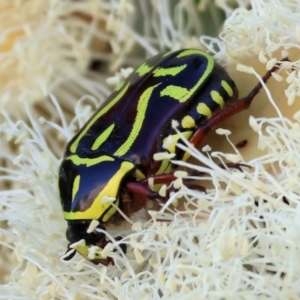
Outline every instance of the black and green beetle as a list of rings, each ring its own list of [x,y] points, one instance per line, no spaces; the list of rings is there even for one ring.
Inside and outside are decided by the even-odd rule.
[[[217,123],[238,112],[248,108],[255,96],[261,88],[260,82],[245,98],[238,100],[238,92],[235,84],[223,68],[215,62],[213,58],[205,52],[193,49],[185,49],[154,56],[143,63],[110,95],[105,106],[99,109],[73,138],[69,142],[59,170],[58,185],[64,216],[68,223],[67,238],[71,244],[76,243],[74,250],[66,259],[73,257],[75,250],[92,262],[107,265],[114,262],[110,257],[103,257],[100,252],[109,243],[103,231],[108,223],[114,223],[119,214],[115,207],[119,207],[128,216],[144,207],[145,198],[160,201],[165,200],[155,191],[151,190],[148,184],[148,178],[153,177],[155,183],[169,183],[175,178],[171,171],[171,165],[167,160],[159,161],[154,160],[153,155],[158,152],[166,151],[175,154],[177,159],[187,160],[188,156],[174,146],[179,140],[179,136],[171,125],[173,119],[179,123],[178,128],[193,145],[199,146],[206,133]],[[263,78],[264,83],[278,67],[274,66]],[[171,137],[173,142],[164,149],[165,141]],[[126,244],[120,244],[121,249],[126,253]],[[88,255],[93,246],[94,255]]]

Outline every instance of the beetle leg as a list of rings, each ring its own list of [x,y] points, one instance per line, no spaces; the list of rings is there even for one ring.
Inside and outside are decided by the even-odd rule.
[[[135,195],[139,195],[151,200],[161,203],[161,202],[165,202],[165,199],[158,194],[158,192],[153,191],[142,183],[140,182],[127,182],[125,185],[126,189],[131,192],[135,194]]]
[[[243,167],[252,168],[252,167],[246,164],[240,163],[226,163],[222,164],[218,164],[219,167],[223,169],[227,168],[225,167],[230,168],[237,169],[242,172],[243,171],[241,167]],[[206,172],[202,172],[193,170],[193,171],[189,173],[189,176],[199,176],[197,177],[203,176],[208,174]]]
[[[173,174],[175,173],[166,173],[164,174],[159,174],[153,175],[149,177],[142,180],[141,183],[144,184],[149,184],[148,180],[151,178],[154,182],[154,184],[167,184],[172,182],[178,178]],[[183,178],[184,185],[189,188],[199,190],[203,192],[206,192],[206,190],[203,186],[187,183],[185,182],[189,180],[190,179],[185,179]],[[177,191],[177,189],[170,187],[168,190],[168,194],[173,191]],[[205,173],[201,174],[204,175],[204,174]]]
[[[169,173],[167,174],[161,174],[152,176],[148,178],[143,179],[143,181],[139,182],[129,182],[125,184],[126,189],[135,194],[135,195],[139,195],[156,202],[161,203],[166,201],[168,196],[165,197],[160,196],[159,193],[152,190],[145,185],[148,184],[148,179],[153,178],[154,180],[154,184],[165,184],[170,183],[176,179],[178,177],[175,177],[173,173]],[[205,192],[206,190],[203,186],[184,184],[188,187],[191,187]],[[178,190],[172,187],[171,186],[168,190],[167,194],[167,196],[170,192]]]
[[[158,198],[160,203],[162,201],[162,197],[157,193],[147,187],[149,184],[149,179],[152,179],[154,184],[168,184],[172,182],[178,178],[172,173],[156,174],[145,178],[139,182],[128,182],[125,187],[130,191],[134,193],[148,198],[154,200]],[[241,167],[246,167],[251,168],[251,166],[245,164],[231,163],[224,164],[220,164],[219,167],[225,169],[225,167],[239,169],[237,170],[242,171]],[[191,184],[187,182],[190,179],[183,179],[184,185],[191,189],[196,189],[203,192],[206,192],[206,188],[200,185]],[[202,176],[206,173],[200,172],[194,171],[188,175],[193,176]],[[168,189],[168,194],[173,191],[178,190],[170,186]]]
[[[140,183],[145,186],[145,185],[149,185],[149,179],[153,179],[153,183],[156,184],[168,184],[172,182],[178,178],[171,172],[172,173],[168,173],[158,174],[152,175],[146,178],[145,178],[138,183]],[[241,166],[242,167],[246,167],[251,168],[251,166],[245,164],[235,163],[227,163],[225,164],[219,164],[219,167],[225,169],[225,167],[238,169],[238,170],[242,172]],[[204,172],[193,171],[187,175],[192,176],[202,176],[207,174]],[[200,188],[201,191],[205,191],[205,188],[198,186],[198,190]],[[190,179],[184,179],[183,177],[183,181],[185,182]],[[190,186],[189,184],[185,184],[186,186]],[[144,195],[145,197],[145,194],[141,194]]]
[[[141,183],[145,185],[149,185],[149,179],[151,179],[153,180],[153,184],[169,184],[178,178],[173,174],[175,173],[164,173],[162,174],[158,174],[152,175],[142,180]],[[169,187],[167,190],[167,195],[171,194],[170,193],[170,192],[178,190],[173,187]]]
[[[147,181],[151,178],[152,180],[153,178],[154,184],[167,184],[172,182],[178,178],[171,172],[172,173],[168,173],[158,174],[152,175],[140,181],[143,184],[149,184],[149,181]]]
[[[110,257],[105,258],[107,259],[98,259],[90,260],[90,262],[94,263],[96,265],[101,264],[105,266],[109,266],[111,264],[113,266],[115,265],[114,260]]]
[[[247,96],[229,105],[225,108],[221,110],[205,122],[198,128],[190,139],[190,143],[196,147],[200,146],[206,134],[215,126],[229,117],[249,108],[254,98],[258,93],[262,87],[262,85],[260,81],[252,90]],[[275,66],[270,70],[262,77],[262,80],[265,84],[271,76],[273,72],[275,72],[279,68],[280,64]],[[284,58],[281,62],[288,61],[288,58]]]
[[[188,189],[195,190],[206,193],[206,188],[203,186],[195,184],[187,183],[184,180],[184,184]],[[173,188],[175,187],[171,187],[167,190],[168,196],[172,191],[176,192],[180,189]]]
[[[240,171],[240,172],[244,172],[243,171],[241,167],[246,167],[251,169],[252,167],[246,164],[238,163],[227,163],[223,164],[218,164],[219,167],[223,169],[225,169],[225,167],[233,169],[236,169]]]

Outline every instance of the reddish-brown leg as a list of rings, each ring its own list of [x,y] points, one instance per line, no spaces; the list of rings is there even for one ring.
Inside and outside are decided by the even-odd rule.
[[[215,115],[201,125],[195,132],[191,138],[190,141],[195,147],[199,147],[201,144],[206,134],[216,125],[225,120],[229,117],[249,108],[254,98],[258,93],[262,87],[262,84],[259,82],[247,96],[237,101],[216,113]],[[160,202],[164,200],[158,193],[151,190],[148,186],[150,178],[153,178],[154,184],[166,184],[170,183],[176,179],[173,173],[168,173],[166,174],[162,174],[154,175],[139,182],[129,182],[126,184],[126,188],[133,193],[139,195],[146,197],[155,201]],[[279,67],[279,66],[275,66],[270,70],[262,77],[262,80],[265,84],[271,76]],[[230,168],[236,168],[241,171],[241,166],[250,167],[246,165],[242,164],[229,163],[225,165]],[[287,57],[280,62],[288,61]],[[201,187],[198,189],[205,191],[205,189]],[[220,165],[221,167],[225,167],[224,165]]]
[[[144,179],[140,181],[143,185],[144,184],[148,185],[149,183],[148,179],[152,178],[154,182],[154,184],[167,184],[172,182],[178,178],[173,174],[175,173],[164,173],[162,174],[156,174]]]
[[[227,167],[233,169],[237,169],[242,172],[243,171],[241,167],[243,167],[252,168],[252,167],[246,164],[238,163],[226,163],[224,164],[218,164],[219,167],[223,169],[225,169],[225,167]]]
[[[175,173],[167,173],[165,174],[159,174],[153,175],[149,177],[142,180],[141,183],[145,185],[148,185],[149,183],[148,179],[153,179],[154,184],[168,184],[172,182],[178,178],[173,174]],[[187,180],[183,178],[184,183],[188,188],[192,189],[196,189],[201,191],[206,192],[206,190],[205,188],[201,186],[188,183],[186,183]],[[205,173],[195,172],[192,173],[188,175],[195,176],[201,176],[205,175]],[[176,190],[170,187],[169,192],[174,191]]]
[[[249,108],[254,98],[258,93],[262,87],[261,81],[259,82],[247,96],[235,102],[223,109],[218,112],[208,120],[201,125],[196,131],[191,138],[190,141],[195,147],[199,147],[201,144],[206,134],[215,126],[229,117]],[[278,69],[280,65],[275,66],[270,70],[262,77],[262,80],[265,84],[270,77],[272,73]],[[287,57],[280,62],[288,61]]]
[[[161,196],[156,192],[152,190],[148,187],[149,185],[149,179],[153,177],[154,184],[167,184],[172,182],[178,177],[175,177],[173,173],[165,173],[167,174],[162,174],[154,175],[148,178],[143,179],[142,181],[136,182],[127,182],[125,186],[127,190],[137,195],[139,195],[147,198],[154,201],[159,202],[163,202],[167,199],[166,198]]]
[[[153,191],[144,184],[140,182],[127,182],[125,185],[126,189],[131,192],[137,195],[153,199],[159,197],[158,193]]]
[[[167,173],[165,174],[157,174],[150,177],[146,178],[139,182],[129,182],[125,185],[127,189],[135,194],[143,196],[155,201],[161,202],[165,200],[166,199],[162,197],[156,192],[155,192],[149,188],[148,187],[149,183],[149,179],[153,179],[153,183],[156,184],[168,184],[172,182],[178,178],[173,174],[175,173]],[[193,189],[197,189],[204,192],[207,190],[204,187],[187,183],[185,183],[186,186]],[[172,192],[170,191],[174,191],[177,189],[172,188],[168,188],[168,193]],[[186,181],[185,179],[182,180]]]

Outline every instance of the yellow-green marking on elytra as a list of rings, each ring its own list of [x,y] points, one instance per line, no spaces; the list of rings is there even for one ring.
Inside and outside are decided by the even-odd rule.
[[[186,116],[182,119],[181,124],[183,128],[191,128],[196,126],[195,120],[190,116],[188,115]]]
[[[200,55],[205,57],[207,62],[207,64],[205,70],[202,75],[194,86],[190,89],[188,89],[184,87],[172,85],[168,85],[161,91],[160,95],[163,96],[168,96],[180,102],[181,103],[183,103],[191,99],[193,95],[208,77],[211,73],[214,67],[214,61],[212,57],[206,53],[202,51],[198,50],[186,50],[177,55],[177,58],[184,57],[190,55]]]
[[[149,67],[145,61],[143,64],[139,66],[136,70],[136,73],[141,77],[146,74],[150,72],[152,68],[150,65]]]
[[[121,81],[116,87],[114,90],[114,92],[116,92],[120,90],[123,86],[125,82],[123,81]]]
[[[176,153],[176,142],[177,144],[181,137],[179,134],[172,134],[174,135],[170,135],[163,140],[163,148],[167,150],[171,153]],[[184,131],[186,132],[182,132],[182,135],[188,140],[192,136],[193,132],[194,131]]]
[[[204,56],[208,60],[208,64],[211,64],[211,62],[214,66],[214,61],[212,57],[207,53],[201,50],[193,49],[188,49],[179,53],[176,57],[179,58],[187,56],[196,55]]]
[[[68,157],[67,156],[66,160],[71,160],[74,164],[75,165],[79,166],[80,165],[86,165],[86,167],[88,167],[99,164],[100,163],[106,161],[113,161],[115,160],[113,157],[105,155],[102,155],[98,157],[94,158],[82,158],[77,155],[72,155]]]
[[[222,80],[221,83],[222,87],[226,90],[227,94],[231,97],[233,96],[233,90],[228,83],[224,80]]]
[[[78,146],[82,138],[86,135],[88,131],[92,126],[99,118],[110,110],[124,95],[127,91],[129,87],[130,83],[129,83],[112,99],[111,99],[109,103],[95,115],[94,116],[82,130],[70,147],[70,152],[72,153],[76,153]]]
[[[170,55],[170,54],[174,54],[172,53],[175,51],[171,50],[167,52],[162,55],[164,57],[166,57]]]
[[[177,67],[163,68],[159,67],[153,71],[153,76],[156,77],[171,76],[175,76],[177,75],[184,70],[187,66],[185,63],[184,65],[176,66]]]
[[[189,94],[189,90],[183,87],[171,85],[168,85],[167,87],[163,89],[160,93],[160,96],[168,96],[182,103],[189,99],[188,94]]]
[[[211,109],[204,103],[202,102],[198,104],[196,110],[197,108],[197,112],[202,115],[207,116],[205,117],[210,118],[212,115]]]
[[[219,94],[220,93],[214,90],[212,90],[210,94],[214,102],[217,102],[215,103],[219,104],[220,108],[222,109],[224,105],[224,101],[223,97]]]
[[[114,155],[119,156],[125,155],[129,150],[132,145],[139,134],[143,124],[145,117],[149,101],[153,92],[155,88],[161,84],[162,83],[160,83],[153,86],[147,88],[142,94],[138,102],[137,109],[137,113],[130,133],[127,139],[126,140],[119,148],[114,154]]]
[[[94,151],[98,149],[108,138],[111,134],[115,126],[115,124],[111,124],[102,134],[98,136],[96,140],[94,142],[91,148]]]

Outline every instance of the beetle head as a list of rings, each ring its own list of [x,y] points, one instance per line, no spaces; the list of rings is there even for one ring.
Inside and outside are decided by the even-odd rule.
[[[70,249],[74,249],[74,252],[69,255],[64,257],[65,260],[70,260],[75,254],[77,252],[85,258],[95,264],[99,264],[100,263],[104,265],[115,264],[112,258],[100,255],[103,248],[111,241],[106,241],[104,232],[102,231],[106,228],[100,224],[89,233],[89,228],[91,224],[90,221],[68,221],[68,227],[66,232],[66,236],[70,243],[67,252],[68,253]],[[125,244],[121,244],[120,247],[122,251],[126,254],[127,249]],[[117,241],[123,239],[120,237],[115,237]],[[72,246],[73,243],[77,243],[76,245]]]
[[[109,243],[106,239],[103,230],[105,230],[104,224],[111,220],[111,217],[115,215],[120,201],[119,195],[122,184],[129,174],[134,171],[135,165],[131,162],[115,157],[104,155],[93,158],[83,158],[76,155],[71,155],[63,160],[59,172],[58,187],[65,218],[68,222],[67,237],[71,244],[77,243],[74,248],[78,252],[87,259],[95,263],[100,263],[107,264],[112,260],[102,256],[98,253]],[[93,220],[99,221],[99,225],[90,232],[89,227]],[[124,245],[120,245],[124,253],[126,250]],[[96,255],[91,255],[92,251]],[[69,255],[66,259],[70,259]]]

